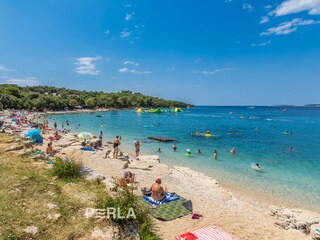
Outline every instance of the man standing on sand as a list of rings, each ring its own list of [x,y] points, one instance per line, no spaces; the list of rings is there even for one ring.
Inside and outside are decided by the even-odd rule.
[[[155,182],[155,184],[154,182],[150,188],[150,191],[152,191],[151,195],[152,199],[157,201],[158,200],[162,200],[166,193],[166,189],[161,186],[161,179],[159,178],[157,178]]]
[[[140,151],[140,142],[139,141],[135,141],[135,145],[136,159],[138,159]]]
[[[117,158],[118,156],[118,148],[121,143],[119,137],[120,136],[116,136],[114,140],[113,147],[114,147],[113,158]]]
[[[57,124],[58,123],[54,122],[54,129],[57,130]]]

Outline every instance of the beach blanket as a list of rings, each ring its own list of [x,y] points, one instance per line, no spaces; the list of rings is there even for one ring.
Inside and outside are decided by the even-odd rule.
[[[28,154],[30,157],[34,157],[38,155],[43,156],[45,156],[45,153],[41,150],[37,149],[33,151],[32,151]]]
[[[188,215],[192,213],[193,212],[187,209],[187,208],[182,205],[186,202],[189,201],[180,196],[176,194],[173,195],[179,197],[179,199],[174,201],[164,203],[156,206],[156,208],[150,208],[150,203],[143,198],[143,196],[139,199],[139,203],[141,206],[149,209],[149,214],[158,219],[162,221],[168,221]]]
[[[155,205],[159,205],[167,202],[171,202],[174,201],[179,200],[179,197],[177,196],[172,195],[174,194],[168,193],[167,193],[162,200],[155,200],[151,198],[153,197],[149,196],[144,196],[143,198],[150,203]]]
[[[181,236],[176,237],[176,240],[237,240],[239,239],[227,233],[222,229],[216,226],[209,226],[207,227],[202,228],[186,233],[179,235]]]
[[[94,152],[97,150],[93,148],[81,147],[80,150],[86,151],[90,151]]]

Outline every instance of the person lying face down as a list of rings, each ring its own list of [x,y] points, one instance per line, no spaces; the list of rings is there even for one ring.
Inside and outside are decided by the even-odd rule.
[[[150,188],[150,191],[152,191],[152,194],[151,195],[152,199],[157,200],[162,200],[164,196],[166,193],[166,189],[161,186],[161,179],[159,178],[157,178],[155,182],[155,184],[154,182]]]

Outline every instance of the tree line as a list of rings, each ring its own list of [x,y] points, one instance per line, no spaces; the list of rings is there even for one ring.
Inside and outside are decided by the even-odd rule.
[[[115,108],[119,109],[124,108],[132,108],[139,107],[143,108],[160,107],[168,108],[175,107],[185,107],[190,105],[179,101],[166,100],[161,98],[144,95],[140,93],[133,93],[130,91],[123,91],[116,93],[107,93],[100,91],[84,91],[46,86],[22,87],[16,85],[4,84],[0,86],[0,110],[7,109],[21,109],[42,111],[47,110],[55,111],[68,109],[70,110],[78,108]]]

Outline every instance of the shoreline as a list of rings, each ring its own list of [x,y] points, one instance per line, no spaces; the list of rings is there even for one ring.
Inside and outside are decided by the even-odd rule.
[[[298,204],[289,200],[276,197],[276,198],[268,193],[261,192],[257,192],[249,189],[242,188],[242,186],[237,185],[230,183],[224,183],[223,181],[219,181],[219,177],[210,175],[206,173],[201,171],[195,170],[189,167],[172,164],[164,163],[166,165],[170,168],[178,167],[179,168],[188,168],[193,171],[206,176],[210,178],[214,178],[218,183],[221,187],[231,192],[239,198],[239,199],[243,199],[248,202],[258,202],[264,205],[276,206],[284,208],[297,209],[301,209],[319,214],[320,212],[314,209],[310,208],[306,206],[298,206]],[[133,156],[136,156],[133,150],[128,151],[128,142],[123,143],[126,148],[122,149]],[[151,155],[156,154],[146,150],[146,155]]]
[[[214,224],[221,227],[230,233],[243,239],[307,239],[308,235],[302,235],[298,230],[286,230],[278,227],[285,227],[286,225],[280,226],[288,221],[277,215],[276,217],[270,216],[270,210],[279,209],[280,212],[289,213],[294,215],[294,211],[299,211],[298,215],[293,217],[292,220],[303,221],[313,221],[317,218],[320,222],[320,217],[319,213],[301,209],[295,209],[293,212],[289,209],[258,200],[234,190],[230,186],[220,185],[214,178],[186,167],[176,166],[170,166],[159,161],[159,156],[153,155],[141,156],[140,160],[136,160],[132,153],[123,149],[127,158],[123,159],[103,158],[106,150],[112,150],[112,145],[104,143],[104,151],[98,151],[94,153],[79,151],[80,144],[79,140],[74,143],[69,143],[75,140],[73,133],[63,134],[63,139],[53,143],[55,148],[61,148],[59,156],[67,156],[75,160],[80,161],[87,167],[91,168],[96,173],[102,175],[106,178],[105,182],[108,189],[112,183],[112,177],[121,177],[124,171],[123,167],[127,164],[127,170],[134,172],[137,176],[139,187],[135,194],[141,194],[140,187],[149,187],[156,177],[161,177],[165,186],[169,187],[169,191],[174,191],[193,202],[195,211],[204,214],[204,218],[196,221],[192,220],[188,216],[169,222],[162,222],[155,220],[164,239],[171,239],[180,233],[208,225]],[[266,234],[261,231],[267,227],[270,233]],[[46,140],[43,146],[37,148],[44,150],[47,142]],[[250,229],[254,220],[255,229]],[[46,139],[51,134],[43,134]],[[23,131],[28,131],[28,127]],[[303,216],[299,216],[300,212]],[[194,189],[196,189],[196,196]]]
[[[302,206],[296,206],[299,205],[289,200],[275,198],[271,195],[266,193],[256,193],[249,189],[245,190],[241,186],[235,185],[231,183],[224,183],[219,181],[219,185],[227,190],[232,192],[238,196],[239,198],[243,198],[247,201],[255,201],[269,205],[279,206],[287,208],[293,208],[302,209],[320,214],[320,212],[310,208]],[[131,110],[126,108],[122,109],[101,108],[99,109],[86,109],[76,110],[60,111],[38,112],[32,114],[39,114],[37,120],[41,121],[44,114],[51,115],[56,115],[75,114],[92,113],[103,112],[116,111]],[[128,150],[128,143],[124,142],[127,146],[123,150],[133,156],[135,155],[134,150]],[[215,176],[208,175],[204,172],[203,172],[187,167],[191,170],[205,175],[211,178],[215,178]],[[180,167],[185,168],[185,166],[181,166],[173,164],[165,163],[169,168]],[[153,155],[154,153],[148,151],[147,155]],[[76,134],[73,131],[72,134]]]

